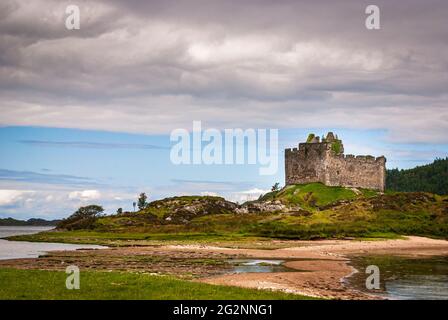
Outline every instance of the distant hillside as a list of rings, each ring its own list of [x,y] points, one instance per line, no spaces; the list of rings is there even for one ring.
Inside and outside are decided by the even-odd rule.
[[[38,219],[32,218],[28,220],[24,221],[25,220],[19,220],[12,218],[8,217],[10,218],[0,218],[0,226],[56,226],[56,224],[61,220],[53,220],[49,221],[44,219]]]
[[[387,170],[386,185],[386,189],[395,191],[410,192],[429,192],[442,195],[448,194],[448,158],[443,159],[437,159],[431,164],[416,167],[412,169],[402,170],[395,169]]]

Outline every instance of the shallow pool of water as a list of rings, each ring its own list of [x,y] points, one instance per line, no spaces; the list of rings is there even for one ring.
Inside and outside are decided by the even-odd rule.
[[[352,286],[361,291],[380,296],[388,299],[407,300],[411,299],[420,300],[448,300],[448,256],[425,258],[410,258],[394,256],[374,255],[369,256],[352,258],[352,264],[358,271],[346,280],[347,285]],[[379,267],[380,273],[380,290],[368,290],[366,287],[366,278],[370,275],[365,273],[367,265],[375,265]]]
[[[226,261],[233,266],[231,273],[258,273],[281,272],[285,272],[298,271],[293,269],[285,267],[283,264],[286,260],[259,259],[232,259]]]

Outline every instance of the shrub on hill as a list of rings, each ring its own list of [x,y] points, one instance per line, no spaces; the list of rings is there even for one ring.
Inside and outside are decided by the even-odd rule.
[[[103,207],[96,205],[90,205],[88,206],[80,207],[77,211],[67,218],[58,223],[57,228],[62,229],[72,230],[85,229],[92,229],[95,227],[95,223],[104,211]]]

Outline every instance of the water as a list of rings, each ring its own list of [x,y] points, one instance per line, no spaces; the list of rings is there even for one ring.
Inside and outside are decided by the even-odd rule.
[[[232,273],[258,273],[277,272],[281,272],[298,271],[286,267],[281,264],[285,262],[284,260],[278,260],[256,259],[233,259],[226,261],[233,265]]]
[[[73,244],[51,243],[28,242],[24,241],[11,241],[0,239],[0,260],[24,258],[35,258],[49,251],[69,250],[86,249],[100,249],[106,247],[94,245],[79,245]],[[8,226],[0,226],[0,238],[18,235],[32,234],[52,229],[54,227],[45,227],[23,226],[18,227]]]
[[[394,256],[389,256],[371,255],[373,256],[357,257],[352,260],[353,266],[360,271],[346,280],[347,284],[361,291],[380,296],[384,298],[398,300],[448,300],[448,256],[428,258],[409,258]],[[365,286],[366,277],[370,275],[365,273],[365,270],[368,265],[377,265],[380,270],[380,290],[367,290]]]
[[[39,233],[39,232],[46,231],[53,229],[55,227],[49,226],[0,226],[0,238],[2,238],[19,235],[23,235]]]

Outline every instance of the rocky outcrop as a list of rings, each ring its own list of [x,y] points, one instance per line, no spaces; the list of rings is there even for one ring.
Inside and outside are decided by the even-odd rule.
[[[235,210],[237,214],[238,213],[250,213],[271,212],[280,212],[286,210],[286,206],[284,205],[279,201],[261,201],[259,202],[251,202],[244,204]]]
[[[237,213],[278,213],[283,212],[281,213],[296,212],[302,209],[298,206],[288,206],[284,204],[278,200],[274,200],[270,201],[259,201],[249,202],[242,205],[238,207],[235,211]]]
[[[176,197],[168,198],[150,203],[146,210],[152,211],[155,210],[161,213],[160,215],[163,221],[170,223],[185,223],[196,217],[214,214],[220,214],[233,213],[238,206],[238,205],[223,198],[206,196],[202,197],[198,196],[186,196],[182,197]]]
[[[214,214],[227,214],[232,213],[237,214],[260,213],[298,212],[302,209],[297,206],[288,206],[277,200],[248,202],[241,205],[228,201],[220,197],[211,197],[207,196],[203,197],[174,197],[152,202],[145,210],[149,212],[157,212],[162,223],[187,223],[197,217]]]

